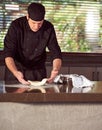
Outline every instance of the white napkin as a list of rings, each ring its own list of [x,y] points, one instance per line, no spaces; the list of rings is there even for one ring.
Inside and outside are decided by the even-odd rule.
[[[70,74],[70,78],[72,78],[72,81],[73,87],[79,88],[88,87],[92,87],[93,86],[93,82],[86,78],[85,76],[81,75],[72,74],[71,76]]]
[[[94,84],[94,83],[95,82],[91,81],[84,76],[83,75],[73,74],[68,74],[62,75],[64,74],[59,74],[59,76],[58,74],[54,80],[54,83],[59,83],[63,84],[63,81],[65,77],[68,83],[70,81],[68,80],[69,78],[72,79],[72,85],[73,87],[71,92],[74,93],[85,93],[89,91],[90,91]]]
[[[73,83],[72,93],[86,93],[90,91],[93,86],[94,82],[93,84],[93,81],[91,81],[84,76],[82,75],[78,76],[80,75],[73,75],[69,76],[72,78],[72,85]]]

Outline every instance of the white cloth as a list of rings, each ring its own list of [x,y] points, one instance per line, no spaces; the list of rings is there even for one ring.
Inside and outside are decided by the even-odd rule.
[[[93,86],[93,82],[86,78],[85,76],[81,75],[71,75],[69,76],[73,79],[72,80],[73,87],[79,88],[88,87],[92,87]]]
[[[79,92],[84,93],[85,93],[91,90],[91,86],[92,88],[94,83],[92,82],[94,81],[91,81],[84,76],[82,75],[75,74],[71,74],[67,75],[66,73],[66,75],[60,74],[57,76],[56,77],[54,80],[54,83],[62,83],[62,85],[65,79],[68,84],[69,78],[72,79],[72,84],[73,88],[72,89],[72,93],[81,93]]]

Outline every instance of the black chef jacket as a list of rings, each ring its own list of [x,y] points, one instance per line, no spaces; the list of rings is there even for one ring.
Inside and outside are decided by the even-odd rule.
[[[31,69],[35,69],[40,68],[44,66],[45,66],[46,56],[46,48],[47,46],[50,52],[51,52],[52,56],[53,59],[58,58],[62,58],[61,55],[61,51],[57,41],[55,31],[53,25],[49,22],[45,20],[42,26],[37,32],[33,32],[30,28],[26,17],[22,17],[13,21],[10,26],[4,40],[4,50],[5,58],[8,57],[13,57],[14,59],[15,60],[22,64],[25,68]]]

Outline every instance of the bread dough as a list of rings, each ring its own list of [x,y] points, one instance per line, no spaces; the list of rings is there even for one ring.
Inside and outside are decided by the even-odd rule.
[[[46,84],[47,80],[47,78],[43,78],[45,79],[42,79],[42,81],[32,81],[28,80],[29,83],[34,86],[42,86]]]
[[[45,78],[41,81],[32,81],[28,80],[28,81],[30,84],[31,85],[29,89],[27,90],[29,91],[33,91],[31,90],[37,89],[41,91],[42,93],[46,93],[46,90],[42,87],[41,86],[45,85],[47,81],[47,78]]]

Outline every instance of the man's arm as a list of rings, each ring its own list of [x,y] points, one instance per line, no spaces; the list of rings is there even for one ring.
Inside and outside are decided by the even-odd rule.
[[[62,60],[58,58],[57,58],[53,60],[53,66],[50,76],[51,77],[47,79],[49,80],[46,80],[50,83],[53,82],[54,79],[58,74],[62,64]]]
[[[29,84],[29,82],[25,81],[24,78],[23,73],[19,71],[18,71],[13,58],[12,57],[8,57],[4,59],[6,60],[5,61],[6,65],[8,68],[18,80],[20,83],[25,84]]]

